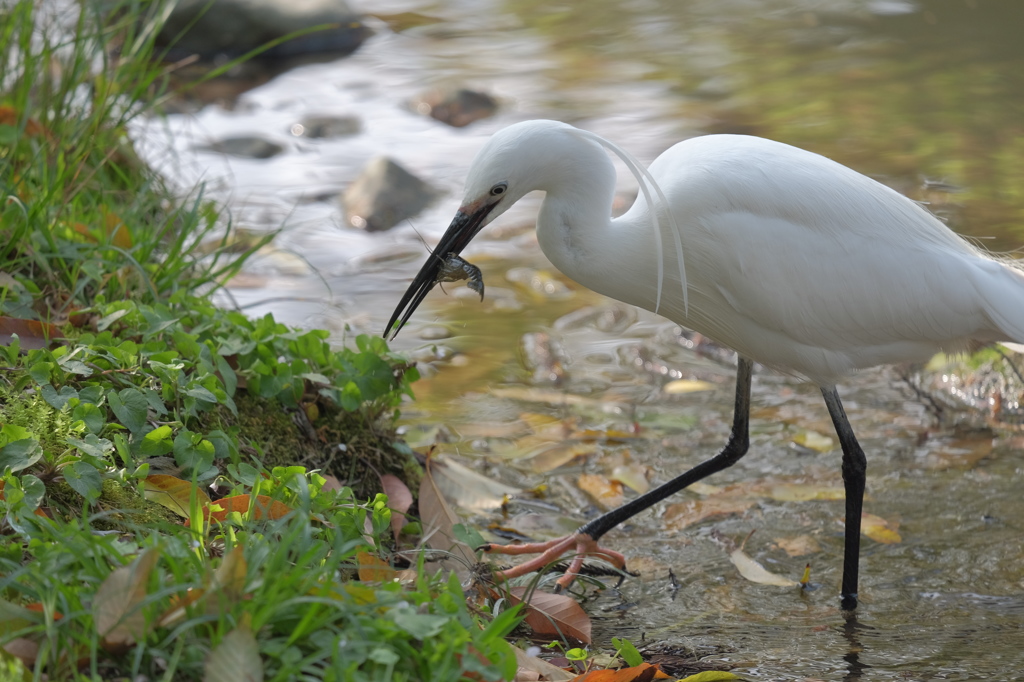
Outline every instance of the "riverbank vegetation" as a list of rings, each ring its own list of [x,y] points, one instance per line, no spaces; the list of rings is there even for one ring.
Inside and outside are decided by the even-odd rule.
[[[466,599],[458,582],[424,570],[422,560],[405,577],[373,570],[393,559],[391,511],[379,491],[381,476],[416,477],[412,454],[394,435],[395,411],[417,373],[379,338],[353,337],[341,348],[329,346],[326,332],[289,329],[269,316],[257,320],[214,306],[209,299],[270,237],[241,236],[198,188],[188,197],[174,196],[134,155],[128,131],[132,118],[150,115],[165,97],[170,66],[161,62],[153,43],[162,15],[159,5],[130,2],[73,18],[21,1],[0,11],[0,462],[3,518],[0,527],[0,661],[8,679],[312,679],[339,680],[502,679],[515,674],[513,652],[503,639],[518,620],[514,609],[492,618]]]

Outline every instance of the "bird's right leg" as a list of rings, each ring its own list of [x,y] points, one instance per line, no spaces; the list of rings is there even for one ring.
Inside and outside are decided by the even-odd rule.
[[[536,558],[507,570],[495,573],[497,578],[517,577],[540,569],[559,558],[566,551],[575,547],[577,553],[566,572],[557,582],[559,588],[567,588],[578,574],[585,556],[596,556],[621,569],[625,569],[625,559],[622,554],[600,547],[596,542],[609,530],[662,500],[698,481],[733,465],[747,452],[749,444],[749,417],[752,370],[753,362],[740,356],[738,364],[733,424],[729,440],[721,452],[666,483],[587,523],[572,535],[542,543],[508,546],[489,544],[480,548],[488,552],[508,554],[540,553]]]

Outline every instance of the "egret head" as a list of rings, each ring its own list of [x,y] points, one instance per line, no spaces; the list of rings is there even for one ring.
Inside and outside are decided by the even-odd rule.
[[[558,150],[570,141],[564,131],[576,131],[574,127],[556,121],[534,120],[512,125],[494,134],[476,156],[470,168],[462,203],[448,229],[407,290],[390,319],[384,335],[394,337],[436,283],[441,266],[450,254],[460,254],[481,229],[504,212],[530,191],[548,187],[559,178],[559,166],[567,162],[568,155]]]

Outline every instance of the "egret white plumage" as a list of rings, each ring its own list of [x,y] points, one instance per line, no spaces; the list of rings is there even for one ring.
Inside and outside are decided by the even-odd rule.
[[[835,387],[837,381],[859,369],[885,364],[922,361],[939,351],[958,352],[996,341],[1024,342],[1024,274],[967,243],[918,204],[886,186],[822,156],[760,137],[713,134],[680,142],[660,155],[645,172],[628,154],[604,139],[561,122],[538,120],[515,124],[496,133],[478,154],[471,167],[461,208],[393,313],[384,335],[397,333],[436,282],[441,265],[450,254],[459,254],[482,228],[532,190],[546,191],[537,221],[537,238],[546,257],[568,277],[598,293],[650,310],[735,350],[739,355],[732,435],[721,452],[678,477],[581,527],[574,535],[542,544],[488,548],[514,554],[540,552],[540,557],[504,572],[508,577],[536,570],[574,547],[577,554],[558,585],[567,586],[579,571],[584,555],[596,555],[623,568],[623,555],[598,547],[597,540],[611,528],[690,484],[736,463],[747,451],[751,378],[753,362],[818,383],[839,438],[846,499],[845,554],[840,604],[849,611],[857,606],[860,528],[867,461],[849,423]],[[641,195],[623,216],[610,218],[616,175],[607,150],[620,156],[640,182]]]

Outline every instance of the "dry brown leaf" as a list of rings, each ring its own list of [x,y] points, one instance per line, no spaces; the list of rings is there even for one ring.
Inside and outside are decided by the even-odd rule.
[[[252,518],[257,520],[276,519],[282,518],[293,511],[288,505],[264,495],[257,495],[254,500],[250,494],[242,494],[223,498],[211,503],[206,509],[209,513],[209,518],[219,521],[223,523],[231,512],[238,512],[244,516],[248,513],[251,505],[252,509]]]
[[[0,315],[0,345],[9,346],[13,339],[13,335],[18,335],[21,350],[33,350],[45,348],[53,340],[63,337],[59,327],[49,323],[36,320],[14,318]]]
[[[743,513],[755,504],[754,500],[741,498],[725,497],[717,498],[713,497],[703,500],[691,500],[686,502],[669,505],[666,510],[664,517],[665,526],[671,530],[681,530],[710,518]]]
[[[585,492],[602,508],[608,510],[620,507],[624,500],[624,494],[622,484],[617,481],[611,481],[607,477],[596,474],[581,474],[576,482],[579,488]]]
[[[234,604],[244,597],[247,577],[247,564],[242,545],[237,545],[224,556],[220,565],[214,575],[210,585],[210,590],[223,595]]]
[[[540,658],[529,655],[519,647],[513,646],[518,668],[515,682],[531,682],[542,679],[546,682],[568,682],[573,679],[575,675]]]
[[[169,475],[155,474],[147,477],[143,483],[145,498],[162,505],[183,517],[188,518],[193,497],[199,504],[200,508],[204,508],[210,504],[210,497],[202,488],[182,479]]]
[[[326,491],[338,491],[343,489],[344,487],[337,477],[326,474],[322,476],[325,480],[321,490]]]
[[[258,644],[250,629],[244,625],[240,625],[225,636],[217,647],[212,650],[205,664],[204,682],[263,682],[264,672]]]
[[[412,493],[406,485],[398,477],[391,474],[385,474],[380,477],[383,491],[388,497],[388,505],[391,510],[391,528],[396,542],[405,523],[405,515],[413,501]]]
[[[101,638],[103,648],[112,652],[122,652],[134,645],[138,638],[145,634],[146,620],[140,608],[147,595],[147,581],[159,557],[159,549],[150,548],[141,553],[131,564],[117,568],[100,585],[93,600],[93,612],[95,627]]]
[[[477,512],[481,512],[499,508],[505,503],[506,498],[521,494],[522,490],[482,475],[454,460],[443,456],[433,456],[431,460],[431,474],[434,482],[445,499],[461,509]]]
[[[434,458],[428,457],[425,466],[425,472],[419,490],[419,509],[424,541],[426,545],[434,549],[452,553],[458,561],[444,561],[440,563],[456,571],[460,578],[468,576],[469,567],[476,561],[473,549],[456,539],[453,530],[454,525],[461,522],[445,499],[434,479]]]
[[[557,637],[571,637],[585,644],[591,643],[591,621],[585,612],[576,601],[565,595],[557,595],[534,590],[524,586],[511,588],[509,596],[511,604],[525,602],[525,621],[538,635]],[[524,599],[528,593],[529,600]]]
[[[661,671],[658,666],[642,662],[639,666],[626,668],[595,670],[581,675],[573,679],[572,682],[649,682],[655,679],[671,679],[668,675]]]
[[[365,551],[360,551],[356,553],[356,557],[358,568],[358,577],[361,582],[390,582],[396,575],[396,571],[385,561],[377,556]]]
[[[4,651],[20,660],[26,667],[30,669],[34,668],[40,646],[37,642],[26,638],[18,637],[7,642],[1,647]]]
[[[820,552],[821,548],[818,542],[814,538],[805,534],[789,538],[774,538],[774,542],[791,557],[800,556]]]

